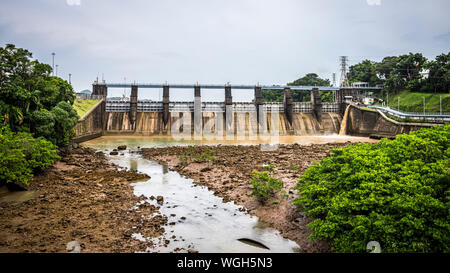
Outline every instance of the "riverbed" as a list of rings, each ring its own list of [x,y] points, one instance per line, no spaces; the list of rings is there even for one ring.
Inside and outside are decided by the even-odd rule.
[[[142,201],[158,207],[161,214],[168,218],[164,234],[157,238],[148,238],[138,233],[133,233],[133,238],[142,242],[148,242],[153,245],[145,250],[151,252],[184,252],[188,250],[203,252],[328,252],[329,248],[325,242],[311,242],[308,237],[310,232],[306,226],[308,220],[289,203],[295,195],[293,189],[296,180],[301,173],[313,161],[327,156],[330,148],[338,148],[354,142],[376,142],[372,139],[334,135],[330,136],[303,137],[281,136],[278,140],[280,148],[275,154],[265,153],[258,154],[259,147],[255,141],[243,140],[236,141],[192,140],[175,140],[169,137],[106,136],[84,143],[84,145],[108,153],[120,145],[127,145],[127,149],[114,156],[108,156],[111,162],[119,166],[147,174],[151,179],[132,184],[136,196],[143,195],[148,199]],[[277,164],[276,175],[284,179],[289,198],[279,200],[278,205],[261,205],[249,197],[249,176],[252,168],[260,169],[265,164]],[[244,168],[227,169],[223,166],[233,166],[229,161],[223,162],[222,166],[209,164],[191,164],[187,167],[179,168],[177,158],[193,145],[197,147],[208,147],[219,160],[225,157],[230,159],[243,153],[254,154],[253,158],[248,158]],[[289,160],[298,165],[295,172],[280,163],[285,161],[286,155],[278,161],[279,154],[295,153],[299,149],[307,149],[309,155]],[[163,196],[164,201],[159,206],[155,196]],[[257,157],[263,161],[257,161],[258,166],[251,166]],[[271,157],[270,161],[265,162],[263,155]],[[236,178],[227,180],[231,175]]]

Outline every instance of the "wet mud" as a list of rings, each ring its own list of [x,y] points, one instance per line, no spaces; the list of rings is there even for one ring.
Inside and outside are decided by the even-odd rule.
[[[167,217],[157,213],[159,208],[146,202],[139,202],[148,199],[143,196],[137,197],[133,192],[132,183],[136,181],[144,181],[148,179],[147,175],[128,170],[122,170],[108,161],[104,154],[89,148],[77,148],[64,156],[50,168],[34,177],[27,189],[35,195],[27,200],[0,200],[0,252],[68,252],[70,248],[67,243],[80,245],[80,252],[133,252],[144,251],[149,245],[132,238],[132,234],[138,232],[148,237],[158,237],[165,232],[163,226],[167,224]]]

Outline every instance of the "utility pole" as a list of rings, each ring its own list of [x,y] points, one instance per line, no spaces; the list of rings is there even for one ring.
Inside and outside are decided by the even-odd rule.
[[[346,56],[342,56],[340,57],[341,65],[341,71],[340,86],[342,87],[346,85],[347,85],[348,80],[347,77],[347,67],[348,57]]]
[[[69,84],[71,84],[71,73],[67,74],[69,75]]]
[[[54,60],[55,54],[53,51],[52,56],[52,71],[53,77],[55,74],[55,69]]]
[[[58,65],[56,63],[56,76],[58,76]]]

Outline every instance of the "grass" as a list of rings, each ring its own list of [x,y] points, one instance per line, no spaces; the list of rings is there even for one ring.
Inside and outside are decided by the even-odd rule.
[[[76,99],[73,105],[74,109],[76,110],[81,119],[87,112],[93,108],[93,106],[99,102],[99,100],[89,99]]]
[[[400,97],[400,111],[407,112],[423,112],[423,98],[425,98],[425,111],[438,113],[440,110],[440,96],[442,96],[442,112],[450,112],[450,93],[429,93],[411,92],[407,90],[403,90],[395,94],[389,94],[389,107],[396,110],[398,109],[398,100]]]
[[[376,110],[366,107],[359,107],[363,110],[369,111],[376,112]]]

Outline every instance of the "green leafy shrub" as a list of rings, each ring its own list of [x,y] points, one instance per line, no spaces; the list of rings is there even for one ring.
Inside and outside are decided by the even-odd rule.
[[[55,145],[41,137],[37,138],[33,138],[31,134],[23,132],[19,133],[12,133],[9,128],[5,127],[0,130],[0,182],[3,183],[19,182],[28,185],[29,180],[33,177],[33,173],[40,171],[51,166],[59,157],[57,153],[57,148]]]
[[[336,252],[365,252],[368,241],[379,241],[382,252],[450,252],[450,197],[449,152],[450,125],[416,131],[409,134],[398,135],[395,140],[382,139],[378,144],[361,143],[346,148],[333,150],[331,156],[310,167],[300,179],[297,188],[301,196],[293,202],[304,210],[313,221],[308,225],[313,229],[312,238],[329,240]]]
[[[267,170],[272,171],[276,166],[272,164],[267,164],[269,165],[264,165],[263,168]]]
[[[251,196],[256,196],[260,201],[264,203],[268,199],[273,196],[275,192],[283,188],[284,186],[283,182],[277,178],[271,177],[267,171],[261,172],[256,171],[258,170],[253,170],[251,181],[250,181],[253,187],[252,191]]]

